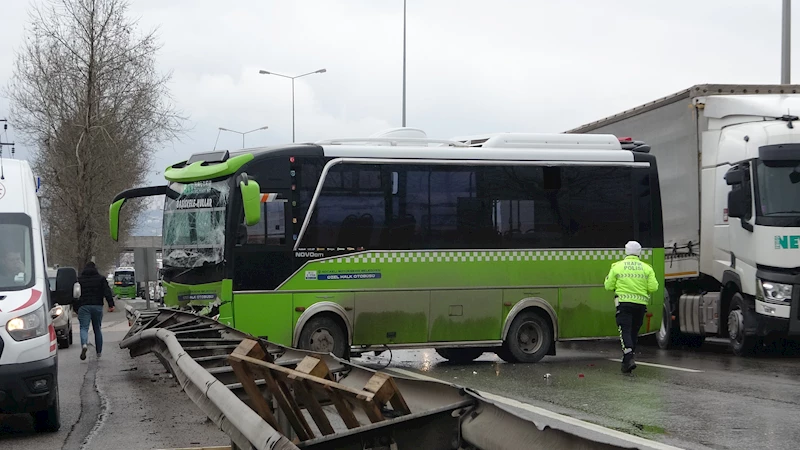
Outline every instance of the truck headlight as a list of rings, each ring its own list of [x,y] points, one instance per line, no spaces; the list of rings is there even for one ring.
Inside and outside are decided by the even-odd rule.
[[[6,328],[10,336],[17,341],[22,341],[39,337],[48,334],[48,325],[45,316],[45,310],[43,306],[28,314],[11,319],[6,323]]]
[[[790,303],[792,298],[793,286],[788,284],[779,283],[761,280],[758,280],[757,285],[757,299],[771,303],[782,304]]]

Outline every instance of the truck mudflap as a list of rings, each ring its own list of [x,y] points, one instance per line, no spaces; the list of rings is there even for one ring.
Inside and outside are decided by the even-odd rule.
[[[676,448],[602,427],[509,399],[421,376],[405,376],[392,370],[378,371],[340,359],[334,356],[289,348],[247,335],[204,316],[165,308],[155,312],[142,313],[126,308],[132,326],[119,347],[129,350],[132,357],[153,353],[172,374],[193,402],[230,438],[234,448],[271,449],[505,449],[534,448],[563,449],[672,449]]]

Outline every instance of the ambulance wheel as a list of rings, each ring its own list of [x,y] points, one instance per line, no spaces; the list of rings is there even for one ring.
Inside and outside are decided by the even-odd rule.
[[[52,403],[45,410],[32,413],[34,420],[34,426],[37,431],[48,432],[55,432],[59,430],[61,425],[59,395],[58,390],[56,387],[55,397]]]

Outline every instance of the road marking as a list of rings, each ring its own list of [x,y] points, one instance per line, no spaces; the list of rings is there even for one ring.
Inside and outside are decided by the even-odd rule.
[[[681,371],[693,373],[700,373],[704,372],[703,370],[689,369],[680,367],[651,363],[636,361],[637,365],[649,366],[653,367],[662,368]],[[622,359],[609,359],[610,361],[622,363]]]

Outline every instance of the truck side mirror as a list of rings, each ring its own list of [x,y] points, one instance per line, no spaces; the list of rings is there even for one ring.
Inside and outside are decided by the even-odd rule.
[[[62,267],[57,270],[56,279],[56,285],[53,294],[55,302],[62,305],[68,305],[73,303],[75,299],[79,298],[81,294],[80,285],[77,278],[77,273],[75,269],[71,267]]]
[[[249,178],[246,173],[241,173],[239,180],[239,185],[241,193],[246,226],[251,226],[255,225],[261,220],[261,196],[259,184],[254,180]]]
[[[750,211],[750,205],[748,193],[744,188],[731,190],[728,194],[728,216],[730,217],[744,219]]]
[[[746,176],[747,170],[736,166],[727,171],[724,177],[727,185],[732,185],[743,184],[746,180]]]

